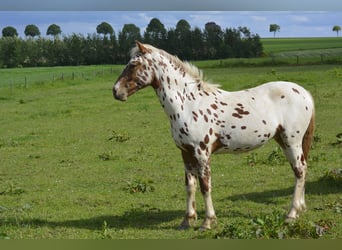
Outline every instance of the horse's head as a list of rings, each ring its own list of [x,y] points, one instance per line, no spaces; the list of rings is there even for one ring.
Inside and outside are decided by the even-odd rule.
[[[137,47],[132,50],[132,56],[130,60],[121,74],[118,78],[113,88],[113,94],[115,98],[121,101],[126,101],[128,97],[136,92],[141,89],[149,85],[153,84],[155,77],[155,73],[152,64],[152,60],[146,57],[153,51],[151,49],[144,45],[136,41]]]

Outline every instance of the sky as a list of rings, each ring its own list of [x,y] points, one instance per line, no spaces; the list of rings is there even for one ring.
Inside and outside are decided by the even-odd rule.
[[[96,33],[96,26],[104,21],[112,25],[116,34],[122,29],[123,25],[132,23],[139,27],[142,34],[152,18],[158,18],[164,25],[166,29],[175,28],[178,21],[184,19],[189,22],[192,28],[198,27],[204,29],[206,22],[214,22],[222,27],[222,29],[243,26],[248,27],[252,33],[258,34],[262,37],[272,37],[274,34],[269,32],[269,25],[274,23],[280,25],[280,31],[275,35],[278,37],[327,37],[336,36],[336,32],[332,32],[332,26],[337,25],[342,26],[342,11],[21,11],[0,11],[0,30],[7,26],[12,26],[16,28],[20,36],[24,38],[24,30],[27,24],[36,24],[41,32],[42,36],[45,36],[48,25],[55,23],[60,26],[63,34],[68,35],[75,33],[79,33],[84,35]]]

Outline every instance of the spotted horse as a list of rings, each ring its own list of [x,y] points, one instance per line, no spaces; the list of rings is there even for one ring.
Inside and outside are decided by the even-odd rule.
[[[293,170],[295,177],[295,185],[292,204],[287,216],[289,220],[297,218],[300,211],[306,208],[304,191],[308,154],[313,136],[314,124],[314,104],[313,99],[309,92],[295,83],[279,81],[266,83],[257,87],[234,92],[227,92],[204,80],[201,71],[193,65],[150,45],[136,42],[136,46],[131,50],[131,59],[117,80],[113,88],[113,94],[116,100],[124,101],[137,91],[147,86],[152,86],[156,93],[165,112],[170,119],[171,131],[174,141],[181,152],[185,168],[186,202],[186,214],[179,228],[184,229],[189,228],[192,221],[197,219],[195,200],[195,193],[198,180],[205,206],[205,217],[200,229],[210,229],[212,224],[217,221],[211,196],[211,181],[210,158],[212,153],[238,153],[252,150],[263,145],[272,138],[280,145]]]

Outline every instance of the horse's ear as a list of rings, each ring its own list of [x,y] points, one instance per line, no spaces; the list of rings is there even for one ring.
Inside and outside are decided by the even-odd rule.
[[[139,51],[143,54],[149,53],[152,51],[150,49],[146,48],[143,44],[138,41],[136,41],[137,47],[138,45]]]

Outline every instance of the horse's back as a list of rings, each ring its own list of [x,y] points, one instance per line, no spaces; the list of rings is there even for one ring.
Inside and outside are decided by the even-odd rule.
[[[292,82],[279,81],[275,82],[268,82],[254,89],[262,96],[264,96],[264,100],[259,100],[266,109],[267,115],[271,121],[273,116],[279,124],[273,124],[278,127],[280,125],[283,129],[287,129],[290,133],[304,133],[307,128],[314,113],[314,102],[310,92],[301,86]]]
[[[223,144],[228,145],[234,149],[252,149],[265,143],[276,135],[279,129],[285,130],[289,137],[295,138],[301,140],[309,124],[314,111],[313,101],[310,93],[296,83],[279,81],[277,82],[269,82],[253,88],[235,92],[228,92],[226,98],[231,104],[227,113],[227,122],[229,125],[224,128],[221,133],[229,136],[226,138],[222,137]]]

